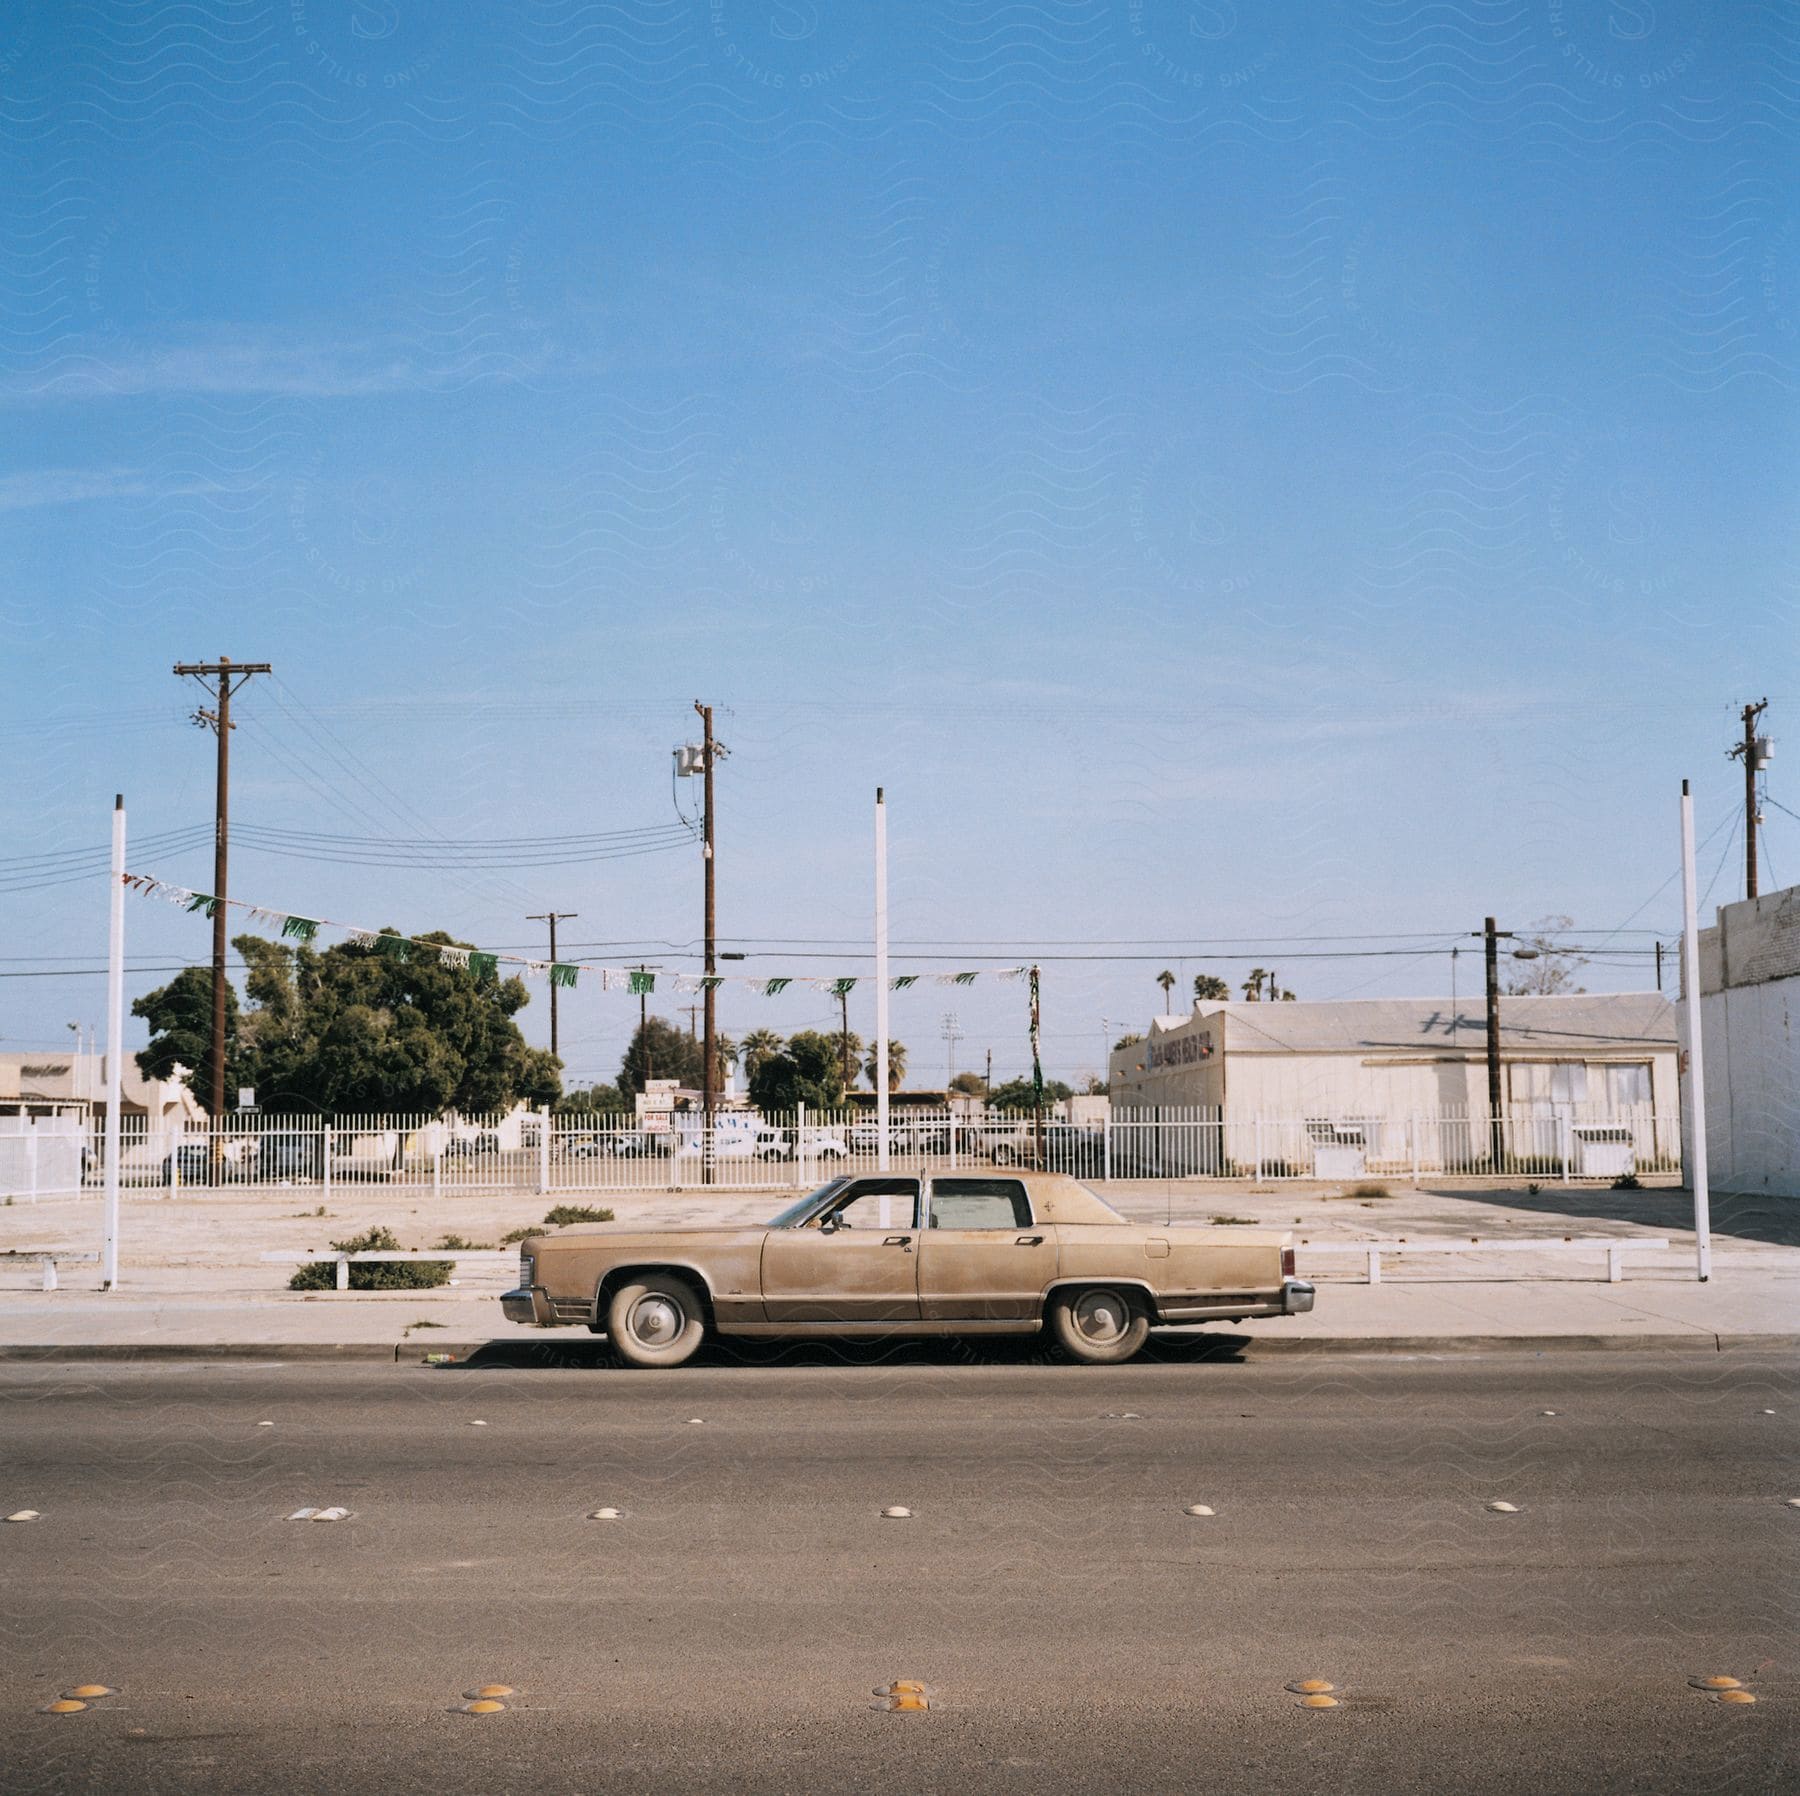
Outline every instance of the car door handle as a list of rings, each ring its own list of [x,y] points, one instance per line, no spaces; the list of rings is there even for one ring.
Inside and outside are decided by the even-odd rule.
[[[883,1245],[890,1246],[899,1246],[903,1251],[912,1252],[911,1237],[907,1235],[890,1235],[884,1239]]]
[[[1042,1244],[1044,1237],[1040,1235],[1021,1235],[1015,1239],[1015,1245],[1029,1245],[1033,1246]]]

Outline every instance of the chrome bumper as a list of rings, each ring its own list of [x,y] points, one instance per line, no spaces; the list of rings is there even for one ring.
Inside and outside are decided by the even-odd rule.
[[[521,1287],[505,1292],[500,1298],[503,1314],[508,1321],[531,1324],[544,1323],[550,1320],[547,1303],[543,1314],[539,1311],[540,1290],[536,1287]]]
[[[1315,1288],[1311,1282],[1291,1277],[1283,1280],[1282,1314],[1291,1315],[1309,1312],[1314,1308]]]

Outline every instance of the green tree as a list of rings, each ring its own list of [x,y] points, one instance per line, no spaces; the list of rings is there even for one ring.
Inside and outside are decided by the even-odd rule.
[[[619,1090],[629,1101],[644,1089],[646,1047],[649,1060],[648,1077],[658,1080],[673,1079],[686,1088],[699,1090],[703,1081],[703,1055],[701,1045],[691,1035],[663,1019],[651,1015],[634,1033],[623,1058],[617,1082]]]
[[[801,1102],[816,1110],[834,1110],[842,1105],[844,1093],[839,1036],[803,1030],[790,1038],[782,1052],[764,1061],[750,1081],[750,1098],[766,1114],[792,1112]]]
[[[530,1000],[522,980],[444,965],[433,949],[459,945],[441,931],[420,938],[417,948],[385,929],[372,944],[340,943],[322,951],[243,935],[233,942],[246,961],[245,1069],[263,1110],[308,1110],[325,1113],[438,1113],[448,1108],[475,1115],[509,1108],[518,1100],[547,1106],[560,1095],[560,1063],[545,1050],[528,1046],[513,1019]]]
[[[141,1074],[147,1079],[168,1080],[181,1070],[183,1082],[203,1106],[209,1108],[213,978],[210,968],[186,967],[167,985],[144,995],[132,1003],[132,1015],[148,1020],[152,1036],[149,1045],[135,1056]],[[243,1026],[237,994],[228,979],[226,986],[226,1106],[233,1109],[238,1086],[257,1083],[249,1058],[244,1051]]]
[[[1174,986],[1177,982],[1176,977],[1171,971],[1165,969],[1156,976],[1156,982],[1163,990],[1165,997],[1165,1014],[1169,1012],[1170,1000],[1170,995]]]
[[[903,1085],[907,1062],[907,1050],[902,1042],[890,1039],[888,1043],[888,1087],[891,1094]],[[879,1068],[875,1049],[870,1047],[862,1070],[872,1089],[878,1089]]]
[[[1196,1002],[1204,1000],[1216,1000],[1229,1001],[1232,991],[1224,979],[1214,974],[1203,972],[1195,975],[1193,982],[1193,995]]]
[[[745,1033],[739,1045],[740,1063],[748,1080],[753,1079],[760,1066],[783,1049],[783,1039],[775,1032],[765,1027],[759,1027]]]
[[[574,1116],[629,1113],[634,1107],[615,1084],[601,1083],[566,1092],[555,1102],[556,1114]]]
[[[1243,988],[1245,1001],[1261,1001],[1264,982],[1269,976],[1265,969],[1258,967],[1252,969],[1246,979]]]
[[[1143,1039],[1142,1035],[1137,1033],[1125,1033],[1114,1044],[1114,1051],[1120,1051],[1139,1044]]]
[[[964,1072],[956,1075],[950,1080],[948,1089],[953,1092],[984,1098],[988,1090],[987,1081],[980,1073]]]
[[[988,1099],[990,1107],[1009,1112],[1032,1111],[1037,1101],[1029,1078],[1019,1078],[1004,1083],[994,1088]],[[1043,1102],[1047,1105],[1074,1095],[1070,1087],[1061,1081],[1045,1080],[1043,1088]]]
[[[1588,963],[1586,957],[1557,945],[1556,938],[1573,928],[1573,918],[1567,915],[1546,915],[1537,919],[1515,947],[1535,950],[1536,958],[1515,963],[1516,969],[1502,982],[1502,990],[1509,995],[1550,995],[1581,992],[1586,988],[1573,982],[1580,969]]]

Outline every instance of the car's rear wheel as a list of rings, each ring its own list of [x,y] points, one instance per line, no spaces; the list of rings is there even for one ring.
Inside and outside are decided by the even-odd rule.
[[[607,1335],[621,1358],[632,1367],[668,1367],[682,1365],[698,1351],[705,1335],[704,1312],[696,1291],[685,1281],[672,1275],[650,1274],[633,1279],[613,1291],[607,1310]]]
[[[1097,1286],[1060,1290],[1053,1295],[1049,1309],[1050,1330],[1058,1345],[1072,1358],[1088,1364],[1120,1364],[1133,1358],[1147,1341],[1151,1320],[1140,1296],[1126,1289]]]

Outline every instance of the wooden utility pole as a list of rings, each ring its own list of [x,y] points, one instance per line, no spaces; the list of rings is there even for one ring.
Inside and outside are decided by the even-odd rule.
[[[651,1053],[650,1043],[647,1031],[647,991],[640,988],[640,1026],[639,1041],[641,1050],[643,1083],[646,1088],[652,1076]],[[642,974],[649,969],[641,962],[638,971]]]
[[[234,663],[222,655],[216,664],[174,664],[175,675],[218,684],[206,688],[216,698],[216,709],[197,709],[192,721],[214,730],[217,740],[215,816],[215,853],[212,961],[213,981],[208,1107],[216,1127],[225,1110],[226,1044],[226,954],[228,930],[228,865],[229,769],[230,707],[232,697],[253,675],[273,673],[270,664]],[[215,1137],[215,1152],[222,1152],[223,1143]]]
[[[713,708],[696,700],[693,705],[703,722],[703,848],[704,879],[704,972],[707,977],[703,993],[703,1099],[702,1124],[705,1149],[702,1156],[703,1182],[712,1182],[711,1133],[716,1092],[715,1052],[716,1048],[716,948],[714,774]]]
[[[559,920],[569,920],[578,917],[579,913],[545,913],[529,914],[527,920],[542,920],[548,922],[550,957],[553,968],[557,961],[557,924]],[[558,987],[553,973],[550,985],[550,1047],[552,1055],[560,1059],[558,1041]]]
[[[850,1058],[847,1007],[848,993],[840,990],[840,1060],[845,1091],[848,1092],[855,1082]]]
[[[1765,758],[1755,725],[1769,702],[1765,699],[1759,702],[1745,705],[1741,714],[1744,734],[1742,740],[1729,751],[1730,758],[1741,758],[1744,764],[1745,794],[1745,897],[1752,898],[1759,896],[1759,879],[1757,833],[1759,820],[1756,796],[1756,775],[1764,764]]]

